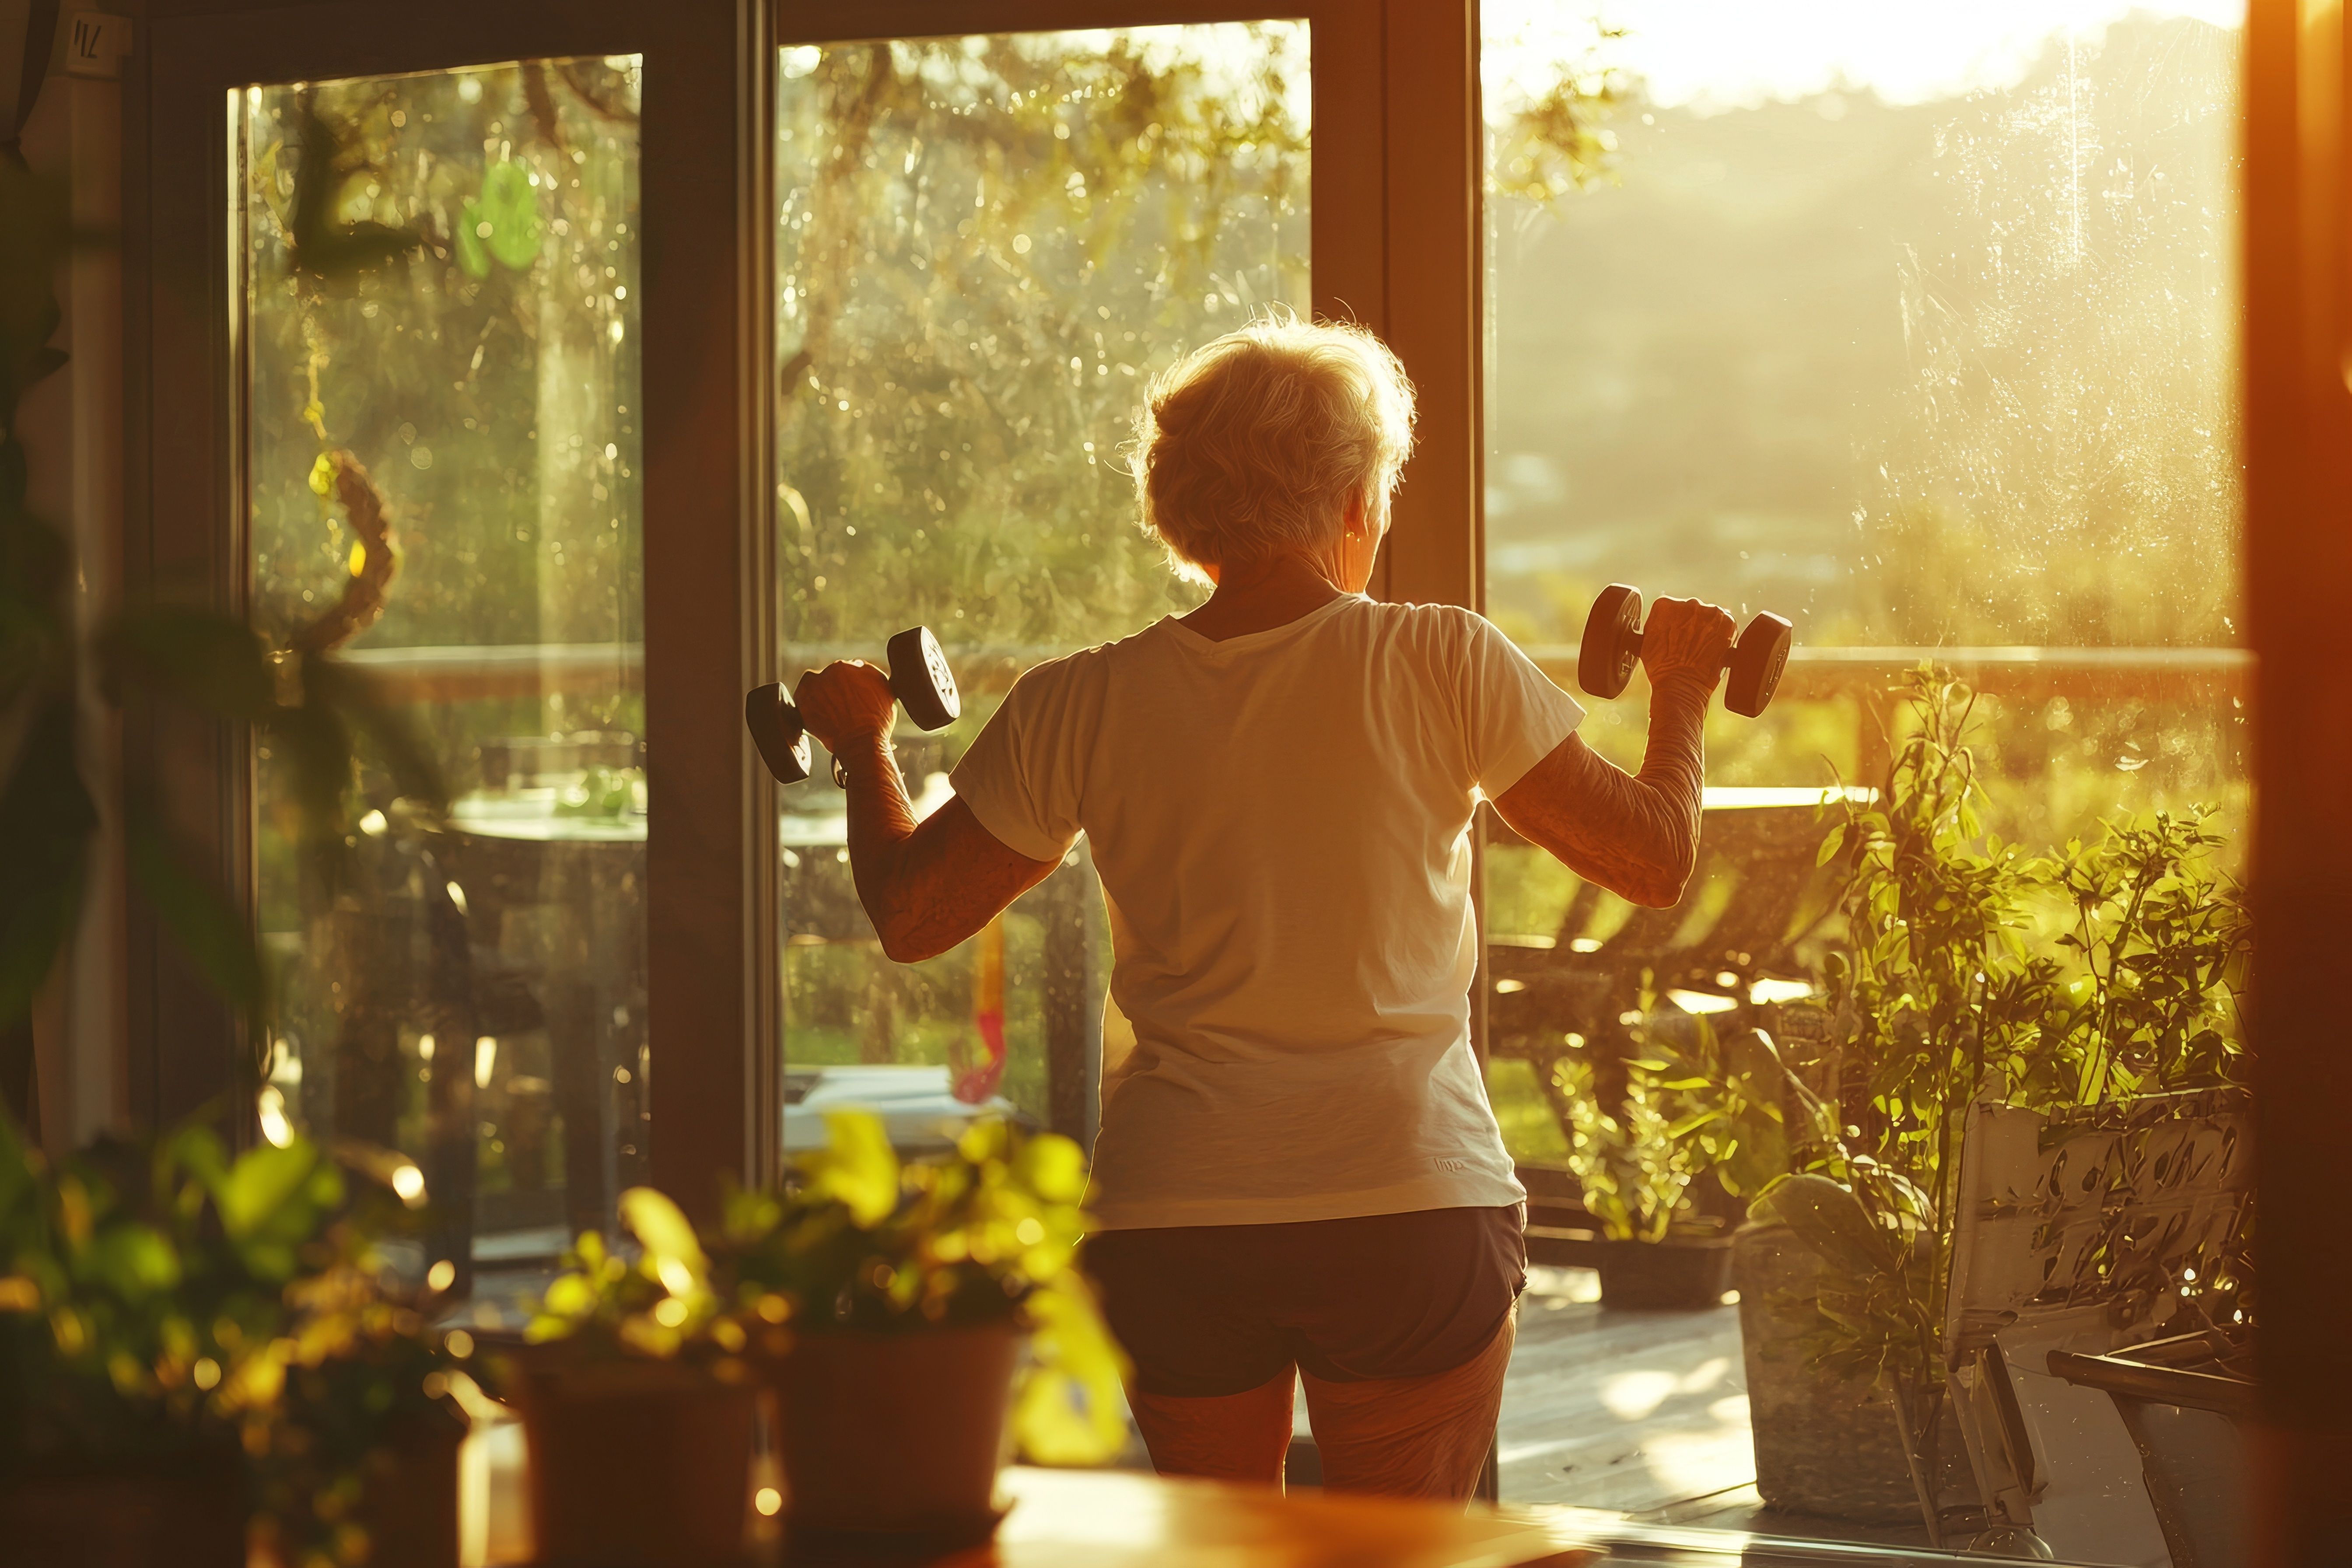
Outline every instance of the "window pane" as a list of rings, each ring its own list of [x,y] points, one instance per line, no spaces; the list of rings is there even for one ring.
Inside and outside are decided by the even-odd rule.
[[[2155,812],[2212,804],[2228,866],[2249,804],[2237,563],[2242,510],[2236,376],[2239,8],[2224,4],[1867,7],[1615,0],[1592,22],[1523,0],[1487,0],[1482,9],[1489,151],[1486,533],[1488,614],[1571,689],[1587,609],[1608,583],[1789,616],[1798,648],[1769,712],[1752,721],[1713,708],[1701,878],[1674,918],[1636,911],[1513,839],[1489,850],[1486,911],[1495,975],[1492,1091],[1517,1157],[1546,1170],[1559,1231],[1587,1194],[1570,1154],[1581,1117],[1622,1113],[1637,1028],[1727,1037],[1810,994],[1823,955],[1813,793],[1831,784],[1883,784],[1906,670],[1932,658],[1976,689],[1970,753],[1987,829],[2039,854]],[[1759,1516],[1749,1419],[1773,1394],[1746,1386],[1739,1311],[1600,1317],[1589,1273],[1539,1269],[1501,1427],[1503,1495],[1764,1529],[1869,1531]],[[1628,769],[1642,759],[1646,685],[1587,701],[1586,740]],[[1881,1446],[1895,1467],[1875,1501],[1886,1530],[1918,1529],[1899,1447]],[[1694,1224],[1744,1216],[1745,1198],[1701,1179],[1683,1213]],[[2027,937],[2061,959],[2055,911]],[[1558,1237],[1538,1258],[1591,1260]]]
[[[1126,635],[1196,602],[1139,532],[1121,454],[1146,380],[1181,352],[1276,303],[1308,305],[1307,28],[1277,22],[791,47],[782,52],[778,132],[780,624],[788,674],[839,656],[877,659],[890,633],[923,622],[944,642],[964,694],[962,719],[931,736],[899,722],[898,758],[925,809],[945,797],[947,772],[1022,668],[1055,654]],[[979,937],[933,962],[905,968],[885,960],[850,885],[840,797],[820,763],[817,778],[782,792],[789,1147],[823,1136],[816,1111],[845,1096],[903,1104],[903,1138],[997,1098],[1042,1123],[1091,1117],[1078,1068],[1098,1026],[1108,941],[1085,851]],[[1048,1079],[1048,1039],[1067,1064],[1058,1109]]]
[[[283,1003],[269,1081],[295,1125],[405,1150],[422,1164],[454,1250],[470,1225],[484,1258],[554,1253],[571,1228],[604,1226],[617,1187],[641,1178],[646,1156],[641,514],[638,329],[638,61],[619,58],[552,59],[413,76],[251,88],[237,96],[252,603],[274,647],[333,653],[373,689],[439,772],[453,805],[442,825],[404,797],[384,746],[362,733],[359,811],[340,855],[304,847],[284,763],[300,736],[282,731],[257,738],[259,913]],[[388,552],[372,536],[377,510],[389,528]]]

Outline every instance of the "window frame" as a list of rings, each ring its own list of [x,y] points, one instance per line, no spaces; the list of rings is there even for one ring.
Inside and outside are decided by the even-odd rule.
[[[2341,1332],[2342,1304],[2352,1289],[2352,1250],[2315,1244],[2340,1178],[2341,1107],[2352,1094],[2352,1056],[2343,1049],[2339,980],[2352,945],[2352,778],[2338,738],[2352,731],[2352,648],[2342,630],[2352,571],[2343,520],[2352,494],[2352,37],[2339,10],[2285,0],[2251,0],[2245,31],[2242,245],[2244,307],[2245,600],[2254,658],[2252,765],[2258,807],[2252,826],[2251,899],[2262,958],[2254,972],[2258,1231],[2260,1416],[2250,1436],[2250,1514],[2260,1520],[2255,1561],[2278,1567],[2326,1559],[2341,1531],[2341,1475],[2352,1454],[2352,1346]]]

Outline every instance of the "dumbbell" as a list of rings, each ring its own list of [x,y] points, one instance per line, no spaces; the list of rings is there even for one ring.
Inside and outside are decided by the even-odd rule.
[[[1578,668],[1579,683],[1587,693],[1605,700],[1617,698],[1627,686],[1643,647],[1643,599],[1636,588],[1622,584],[1610,585],[1597,598],[1588,616],[1581,641]],[[1759,716],[1773,697],[1791,647],[1792,625],[1786,617],[1761,612],[1751,620],[1732,647],[1724,668],[1729,671],[1725,699],[1729,710],[1748,717]]]
[[[910,720],[923,731],[938,731],[958,719],[961,708],[954,677],[939,642],[928,627],[919,626],[898,632],[886,645],[891,691]],[[745,699],[745,720],[764,762],[780,784],[794,784],[809,778],[813,768],[811,745],[797,709],[782,683],[775,681],[751,689]],[[835,784],[846,788],[846,773],[836,757],[832,765]]]

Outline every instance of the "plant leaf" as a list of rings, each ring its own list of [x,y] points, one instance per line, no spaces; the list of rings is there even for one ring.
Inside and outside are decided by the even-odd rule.
[[[133,798],[126,802],[124,841],[127,862],[144,896],[198,971],[222,997],[257,1020],[267,1012],[268,996],[262,961],[246,920],[226,886],[190,868],[192,858],[174,846],[152,805]]]
[[[1104,1464],[1125,1446],[1127,1424],[1121,1394],[1125,1362],[1081,1280],[1067,1274],[1033,1293],[1024,1308],[1032,1326],[1034,1363],[1024,1378],[1013,1411],[1013,1432],[1024,1455],[1034,1463],[1063,1466]]]
[[[868,1111],[843,1110],[827,1113],[828,1147],[807,1157],[803,1168],[812,1188],[844,1204],[859,1228],[870,1228],[897,1210],[900,1194],[901,1168],[880,1119]]]
[[[1787,1225],[1799,1239],[1833,1268],[1846,1275],[1867,1278],[1883,1273],[1889,1258],[1879,1234],[1859,1199],[1850,1189],[1824,1176],[1800,1173],[1774,1184],[1757,1202],[1752,1211],[1756,1219]]]
[[[708,1262],[690,1222],[671,1198],[656,1189],[639,1185],[624,1191],[617,1202],[621,1217],[646,1249],[650,1260],[675,1260],[683,1264],[698,1282],[707,1275]]]
[[[46,701],[32,721],[18,749],[14,771],[0,792],[0,842],[8,847],[0,857],[0,1026],[26,1017],[35,994],[47,976],[72,927],[82,892],[89,839],[98,824],[96,808],[80,777],[76,745],[76,709],[68,697]]]

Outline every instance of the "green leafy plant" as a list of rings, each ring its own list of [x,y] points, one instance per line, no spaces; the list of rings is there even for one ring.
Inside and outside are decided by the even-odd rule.
[[[1582,1189],[1584,1205],[1610,1239],[1663,1242],[1687,1211],[1689,1186],[1708,1172],[1733,1198],[1753,1196],[1789,1170],[1789,1145],[1781,1125],[1780,1068],[1767,1041],[1751,1029],[1720,1039],[1704,1014],[1668,1019],[1645,986],[1630,1037],[1639,1054],[1626,1064],[1624,1101],[1615,1113],[1602,1107],[1590,1066],[1568,1058],[1555,1067],[1556,1103],[1565,1105],[1570,1131],[1570,1167]]]
[[[828,1145],[801,1156],[784,1189],[733,1193],[719,1229],[703,1237],[668,1198],[646,1187],[623,1194],[620,1213],[641,1248],[634,1259],[612,1252],[595,1234],[583,1234],[525,1331],[533,1344],[569,1344],[583,1354],[708,1361],[724,1382],[745,1376],[744,1356],[783,1357],[802,1337],[829,1332],[908,1333],[1009,1322],[1028,1331],[1032,1353],[1013,1405],[1014,1434],[1032,1458],[1056,1464],[1099,1463],[1125,1442],[1120,1358],[1074,1259],[1087,1228],[1085,1158],[1071,1141],[1053,1134],[1024,1136],[998,1120],[975,1122],[946,1154],[901,1163],[878,1119],[863,1111],[828,1114]]]
[[[2252,951],[2251,920],[2237,882],[2214,864],[2227,843],[2210,807],[2194,805],[2182,814],[2158,810],[2142,823],[2108,824],[2103,843],[2089,848],[2072,841],[2044,872],[2048,882],[2072,906],[2073,924],[2055,940],[2073,953],[2062,1058],[2074,1071],[2073,1100],[2086,1104],[2141,1089],[2199,1088],[2239,1079],[2246,1029],[2241,1010]]]
[[[1909,724],[1874,800],[1843,802],[1819,853],[1822,865],[1846,858],[1841,906],[1845,930],[1823,973],[1839,1046],[1840,1082],[1812,1085],[1781,1065],[1784,1102],[1794,1110],[1792,1174],[1766,1188],[1755,1216],[1785,1223],[1824,1263],[1813,1352],[1826,1366],[1888,1386],[1921,1473],[1933,1474],[1944,1399],[1939,1339],[1951,1269],[1959,1131],[1969,1105],[1985,1096],[2042,1110],[2229,1081],[2242,1054],[2238,994],[2251,953],[2250,926],[2235,883],[2211,863],[2223,842],[2206,807],[2107,826],[2104,842],[2038,858],[1982,830],[1969,689],[1923,668],[1906,689]]]
[[[572,1341],[584,1348],[663,1358],[711,1350],[730,1355],[745,1348],[743,1330],[722,1311],[725,1304],[711,1285],[710,1264],[691,1223],[669,1198],[653,1188],[638,1187],[626,1190],[617,1202],[621,1219],[641,1245],[634,1262],[610,1251],[598,1233],[583,1232],[564,1259],[566,1271],[549,1286],[525,1335],[533,1344]]]
[[[543,232],[534,175],[521,164],[509,161],[492,164],[485,171],[479,197],[465,201],[455,234],[457,256],[465,273],[478,279],[488,278],[492,258],[511,270],[526,271],[539,258]]]
[[[1084,1156],[1072,1141],[1054,1134],[1024,1135],[1000,1121],[977,1121],[947,1154],[901,1163],[878,1119],[858,1111],[828,1115],[829,1143],[798,1160],[795,1181],[784,1193],[740,1194],[730,1204],[725,1243],[739,1314],[754,1325],[775,1323],[787,1310],[802,1336],[845,1331],[900,1333],[1009,1322],[1028,1330],[1031,1353],[1013,1409],[1015,1436],[1031,1458],[1051,1464],[1095,1463],[1111,1456],[1125,1440],[1120,1358],[1074,1259],[1088,1224],[1081,1206],[1087,1179]]]
[[[374,1184],[352,1183],[326,1151],[300,1140],[229,1158],[210,1129],[194,1124],[146,1142],[105,1142],[50,1166],[0,1116],[0,1469],[48,1461],[117,1461],[205,1449],[243,1457],[258,1501],[260,1531],[302,1563],[359,1563],[370,1547],[360,1512],[367,1476],[397,1423],[452,1421],[441,1404],[455,1370],[415,1304],[388,1293],[376,1239],[400,1224],[405,1203]]]
[[[1590,1068],[1570,1058],[1557,1065],[1554,1077],[1571,1105],[1570,1143],[1568,1163],[1581,1189],[1585,1210],[1601,1224],[1603,1235],[1611,1240],[1664,1242],[1684,1208],[1687,1189],[1701,1169],[1700,1152],[1689,1140],[1675,1136],[1676,1098],[1656,1071],[1639,1062],[1629,1068],[1625,1100],[1613,1111],[1604,1110],[1593,1091]]]

